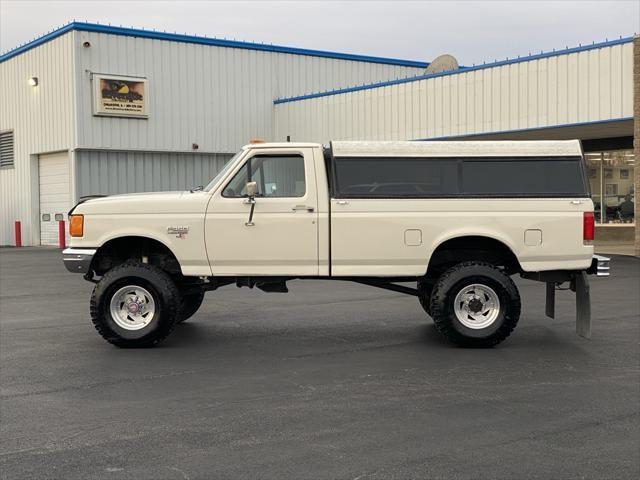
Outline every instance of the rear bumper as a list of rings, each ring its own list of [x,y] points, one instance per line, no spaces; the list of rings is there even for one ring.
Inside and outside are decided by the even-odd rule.
[[[592,263],[588,269],[587,268],[587,273],[591,275],[595,275],[599,277],[608,277],[610,274],[610,258],[598,255],[593,255]]]
[[[90,266],[93,258],[96,252],[96,249],[75,248],[68,248],[62,251],[63,258],[63,262],[68,271],[75,273],[85,273],[89,272]]]

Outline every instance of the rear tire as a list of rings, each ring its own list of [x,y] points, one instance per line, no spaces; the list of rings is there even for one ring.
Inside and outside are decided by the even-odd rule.
[[[182,299],[180,305],[177,322],[179,324],[184,322],[195,314],[198,310],[202,304],[205,296],[204,292],[199,292],[197,293],[187,294],[182,296]]]
[[[148,347],[155,346],[170,334],[176,323],[180,298],[179,291],[170,276],[159,268],[153,265],[131,262],[126,262],[107,272],[93,289],[90,305],[91,318],[96,329],[105,340],[119,347]]]
[[[491,347],[497,345],[509,336],[517,324],[520,314],[521,306],[520,297],[516,286],[510,277],[496,267],[488,263],[471,261],[458,264],[446,271],[438,280],[431,295],[430,308],[436,329],[454,344],[466,347]]]

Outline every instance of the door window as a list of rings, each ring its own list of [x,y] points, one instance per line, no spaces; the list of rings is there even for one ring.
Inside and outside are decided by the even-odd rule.
[[[258,186],[258,196],[267,198],[300,197],[304,196],[306,191],[304,164],[304,158],[299,155],[259,155],[249,159],[226,186],[223,191],[223,197],[232,198],[246,197],[246,184],[254,180]]]

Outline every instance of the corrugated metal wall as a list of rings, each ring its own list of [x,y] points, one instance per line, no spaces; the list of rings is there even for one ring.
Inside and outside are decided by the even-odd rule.
[[[277,98],[310,92],[417,75],[423,72],[419,68],[259,51],[110,35],[101,33],[78,31],[76,40],[77,70],[79,90],[78,113],[78,146],[84,148],[144,149],[182,151],[190,150],[192,143],[197,143],[203,152],[234,152],[254,136],[270,140],[285,140],[274,136],[272,100]],[[148,77],[149,120],[92,117],[91,82],[89,72]],[[90,41],[91,48],[82,47],[84,41]]]
[[[206,185],[232,156],[229,154],[196,154],[102,151],[76,151],[76,186],[78,197],[90,195],[158,191],[183,190]]]
[[[14,244],[13,224],[16,219],[22,221],[22,238],[25,245],[39,244],[38,199],[38,160],[36,154],[71,149],[73,141],[73,110],[75,106],[73,60],[73,33],[67,33],[41,46],[0,64],[0,130],[14,130],[14,168],[0,169],[0,245]],[[38,86],[33,87],[28,84],[28,78],[38,77]]]
[[[633,117],[633,45],[629,42],[607,47],[490,67],[388,86],[276,104],[276,139],[291,135],[292,140],[326,142],[330,140],[400,140],[444,137],[562,125]]]

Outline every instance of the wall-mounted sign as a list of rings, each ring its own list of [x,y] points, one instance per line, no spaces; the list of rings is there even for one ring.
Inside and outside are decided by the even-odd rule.
[[[147,80],[143,78],[128,77],[98,74],[93,74],[93,78],[94,115],[101,116],[133,117],[144,118],[148,118],[147,107]]]

